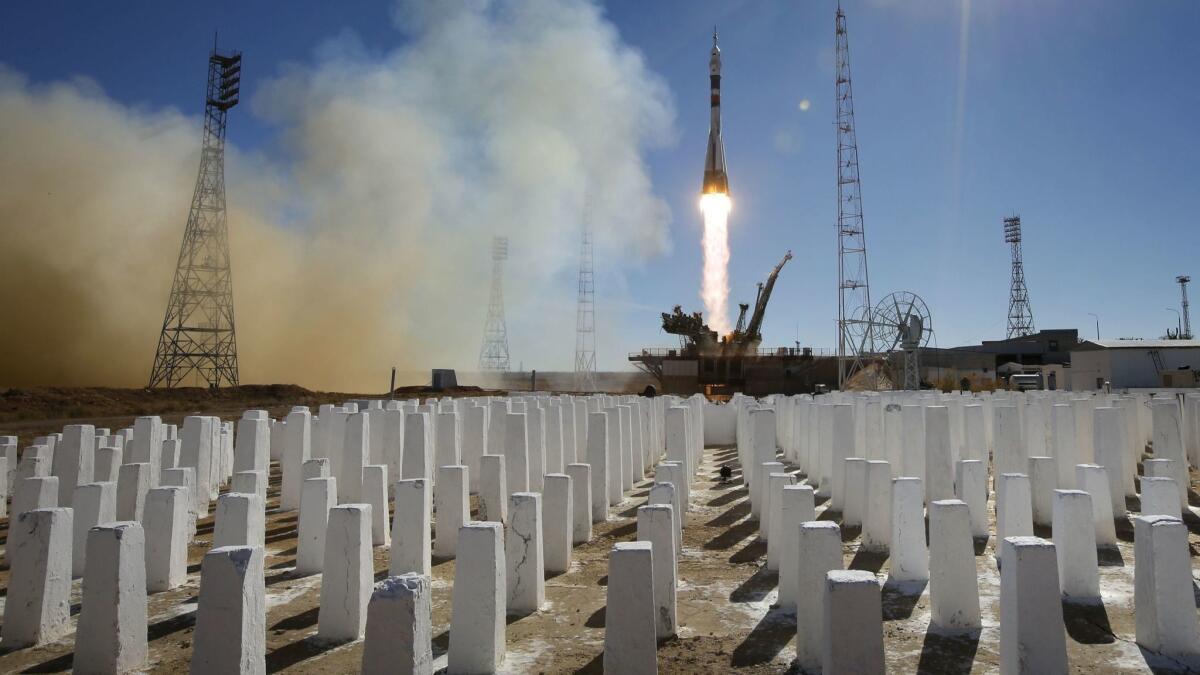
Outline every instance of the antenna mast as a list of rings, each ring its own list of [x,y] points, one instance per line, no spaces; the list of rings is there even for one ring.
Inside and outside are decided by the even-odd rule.
[[[148,386],[173,388],[189,377],[214,389],[223,385],[236,387],[239,382],[228,237],[224,172],[224,151],[228,111],[239,102],[241,63],[241,53],[220,54],[214,47],[209,59],[202,153],[197,181]]]
[[[863,366],[864,356],[875,352],[872,325],[872,306],[870,300],[858,154],[855,127],[846,20],[839,4],[835,21],[836,65],[836,100],[838,211],[838,384],[841,389],[847,380]]]
[[[1021,337],[1029,335],[1035,332],[1034,322],[1023,270],[1021,219],[1018,214],[1004,219],[1005,242],[1011,245],[1011,283],[1006,338]]]
[[[504,237],[494,237],[492,247],[493,272],[491,292],[487,316],[485,322],[483,342],[481,348],[478,366],[481,371],[509,371],[510,362],[505,319],[502,284],[502,263],[508,258],[508,239]]]
[[[577,328],[575,356],[575,386],[578,391],[596,391],[595,375],[596,370],[593,250],[591,228],[591,200],[585,199],[583,218],[582,236],[578,285]]]
[[[1180,286],[1181,292],[1181,300],[1183,328],[1183,333],[1179,338],[1189,340],[1193,338],[1190,322],[1189,305],[1187,294],[1187,285],[1190,281],[1190,276],[1184,275],[1180,275],[1175,279]]]

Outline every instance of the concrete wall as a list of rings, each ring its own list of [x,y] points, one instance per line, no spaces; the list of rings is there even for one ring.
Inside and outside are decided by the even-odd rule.
[[[1113,388],[1156,388],[1162,386],[1161,375],[1157,372],[1149,348],[1130,347],[1114,349],[1082,350],[1072,352],[1072,366],[1070,370],[1070,385],[1072,390],[1078,391],[1097,388],[1097,378],[1110,382]],[[1182,366],[1189,366],[1195,370],[1200,370],[1200,348],[1162,348],[1157,350],[1161,357],[1164,371],[1176,370]]]

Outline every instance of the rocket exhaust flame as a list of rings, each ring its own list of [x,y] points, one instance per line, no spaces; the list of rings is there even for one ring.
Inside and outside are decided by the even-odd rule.
[[[703,274],[701,294],[704,304],[709,326],[721,336],[730,332],[727,309],[729,292],[728,265],[730,256],[728,236],[728,216],[731,209],[731,201],[728,195],[723,193],[709,193],[701,196],[700,205],[704,218],[703,247]]]

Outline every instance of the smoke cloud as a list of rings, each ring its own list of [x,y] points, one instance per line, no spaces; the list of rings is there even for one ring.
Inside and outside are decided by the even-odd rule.
[[[236,318],[242,382],[293,382],[322,389],[375,390],[392,365],[417,372],[437,365],[474,369],[488,295],[491,235],[511,238],[506,276],[511,344],[537,368],[570,368],[573,322],[552,319],[574,315],[574,278],[584,193],[590,195],[598,258],[608,253],[625,265],[637,265],[665,251],[670,212],[653,191],[642,155],[672,134],[674,114],[667,89],[591,3],[580,0],[437,2],[401,2],[394,14],[403,46],[383,55],[369,55],[353,36],[341,36],[319,47],[311,63],[291,64],[255,83],[253,45],[245,45],[250,105],[232,111],[226,161]],[[199,161],[200,115],[124,106],[84,79],[36,86],[0,64],[0,249],[6,253],[0,268],[0,385],[91,384],[138,386],[147,381]],[[237,147],[238,116],[259,115],[279,133],[279,143],[247,154]]]

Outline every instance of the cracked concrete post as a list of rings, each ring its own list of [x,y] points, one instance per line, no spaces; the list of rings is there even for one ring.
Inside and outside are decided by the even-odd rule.
[[[0,644],[6,649],[29,647],[55,640],[69,633],[71,629],[70,619],[72,508],[46,508],[19,512],[9,523],[9,537],[6,545],[10,567],[8,593],[4,607],[3,630],[0,634]]]
[[[517,492],[510,496],[510,516],[506,531],[505,544],[507,603],[507,612],[511,615],[524,615],[538,611],[545,600],[541,493]]]

